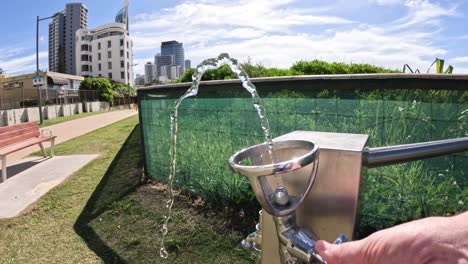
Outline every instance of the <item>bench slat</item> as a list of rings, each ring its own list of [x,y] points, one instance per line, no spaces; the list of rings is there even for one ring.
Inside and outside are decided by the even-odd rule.
[[[20,135],[9,138],[2,140],[0,140],[0,148],[6,147],[9,145],[21,142],[31,138],[35,138],[39,136],[40,136],[40,132],[37,130],[35,131],[29,131],[28,133],[24,134],[20,134]]]
[[[6,165],[6,156],[9,154],[17,151],[34,145],[39,144],[45,141],[51,141],[51,157],[53,156],[54,142],[56,136],[40,137],[41,133],[40,133],[38,125],[36,121],[29,122],[11,126],[5,127],[0,127],[0,156],[2,156],[2,181],[7,180]],[[41,144],[41,148],[45,158],[46,156],[43,146]]]
[[[15,125],[3,127],[0,127],[0,134],[7,132],[8,132],[12,131],[29,127],[38,127],[37,122],[35,121],[30,121],[32,122],[23,123]]]
[[[21,142],[9,145],[0,149],[0,156],[7,155],[14,152],[28,147],[34,145],[38,144],[42,142],[49,141],[55,138],[57,136],[51,136],[47,137],[43,137],[31,138]]]
[[[6,139],[11,138],[25,134],[38,131],[38,128],[36,127],[27,127],[23,128],[6,132],[2,133],[0,133],[0,141]]]

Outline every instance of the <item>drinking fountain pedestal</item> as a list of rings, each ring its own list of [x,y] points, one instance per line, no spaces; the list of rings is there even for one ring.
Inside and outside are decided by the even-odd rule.
[[[310,141],[320,146],[318,173],[311,190],[297,210],[296,215],[297,225],[307,231],[312,232],[317,238],[333,242],[339,232],[352,239],[356,216],[362,164],[362,153],[368,139],[368,135],[317,132],[305,131],[297,131],[278,137],[274,141],[291,140],[301,140]],[[263,264],[280,264],[279,243],[274,218],[264,210],[262,220],[262,236],[261,251]],[[301,183],[306,183],[309,176],[298,173],[293,179],[283,178],[284,185],[290,192],[294,192],[297,185],[302,188]]]

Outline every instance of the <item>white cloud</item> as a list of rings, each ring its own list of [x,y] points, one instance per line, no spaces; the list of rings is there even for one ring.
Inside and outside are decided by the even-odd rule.
[[[440,30],[440,20],[444,17],[457,15],[455,6],[446,7],[428,0],[368,0],[381,5],[399,4],[407,11],[398,20],[378,25],[370,25],[364,22],[353,21],[345,17],[331,15],[327,6],[319,6],[315,8],[299,8],[294,6],[294,0],[248,0],[226,1],[206,0],[196,2],[188,1],[153,14],[141,14],[135,17],[132,36],[134,41],[135,54],[146,54],[142,64],[158,51],[162,41],[177,40],[184,43],[186,57],[195,65],[204,59],[217,56],[220,52],[228,52],[231,56],[244,60],[249,57],[267,66],[280,67],[288,67],[297,60],[305,59],[309,60],[317,58],[329,61],[339,61],[361,63],[369,63],[392,68],[401,68],[403,64],[410,63],[412,67],[426,68],[435,57],[447,54],[446,50],[437,46],[432,39]],[[139,66],[134,72],[143,73],[143,67]],[[320,31],[314,29],[320,26]]]
[[[15,49],[11,49],[8,57],[7,55],[5,60],[0,57],[0,64],[3,69],[9,74],[16,74],[29,72],[33,72],[36,68],[35,64],[36,58],[36,54],[25,55],[21,56]],[[39,59],[44,59],[48,57],[48,52],[39,52]],[[44,65],[44,62],[41,62],[41,65]],[[3,58],[2,52],[0,54]]]
[[[367,0],[370,2],[368,3],[375,4],[385,6],[390,5],[394,5],[403,3],[403,0]]]
[[[20,54],[23,52],[24,52],[24,48],[14,47],[10,47],[6,48],[0,48],[0,61],[2,61],[11,58]]]
[[[294,62],[302,59],[309,60],[314,59],[373,64],[393,68],[401,68],[403,64],[408,63],[414,68],[426,69],[435,58],[447,55],[447,50],[434,41],[443,30],[442,23],[444,18],[458,15],[456,5],[449,5],[427,0],[356,0],[367,5],[379,5],[373,8],[396,8],[406,11],[396,20],[377,24],[369,24],[364,16],[359,21],[337,13],[336,8],[343,0],[331,1],[321,5],[308,5],[309,1],[285,0],[202,0],[194,1],[184,0],[178,4],[154,13],[139,14],[132,18],[131,34],[134,44],[134,62],[139,64],[134,69],[135,73],[144,73],[144,63],[154,60],[153,55],[159,52],[161,41],[176,40],[184,43],[186,59],[192,59],[192,65],[196,65],[204,59],[217,56],[220,52],[227,52],[233,57],[245,60],[249,57],[254,61],[270,67],[289,67]],[[0,66],[12,73],[19,72],[34,71],[34,55],[26,55],[24,49],[18,48],[0,49]],[[458,57],[453,62],[465,63],[465,57]],[[47,57],[47,52],[40,52],[43,60]],[[47,64],[41,60],[41,65]]]
[[[463,56],[465,57],[457,57],[450,59],[451,63],[452,61],[455,62],[464,63],[468,63],[468,56]]]
[[[428,0],[406,0],[404,5],[408,10],[408,14],[404,17],[396,21],[394,28],[399,29],[414,27],[425,27],[430,26],[439,27],[441,23],[441,19],[445,17],[449,17],[459,15],[456,11],[457,8],[455,4],[448,7],[443,6],[438,3],[434,3]]]

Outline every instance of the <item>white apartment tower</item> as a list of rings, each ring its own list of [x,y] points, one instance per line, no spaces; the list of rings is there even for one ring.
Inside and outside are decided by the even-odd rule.
[[[81,29],[76,32],[76,64],[77,74],[86,77],[105,77],[117,82],[133,85],[133,59],[132,48],[133,44],[130,38],[125,24],[119,23],[109,23],[91,30]]]

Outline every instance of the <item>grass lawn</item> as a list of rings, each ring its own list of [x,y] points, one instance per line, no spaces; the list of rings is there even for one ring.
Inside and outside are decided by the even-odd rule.
[[[197,197],[181,194],[177,196],[167,241],[170,257],[166,262],[159,258],[159,229],[164,211],[163,201],[166,197],[164,185],[142,181],[142,163],[143,156],[138,125],[138,118],[135,116],[58,145],[55,154],[62,155],[84,153],[100,153],[100,157],[91,162],[68,179],[48,193],[21,216],[13,219],[0,220],[0,263],[191,263],[255,263],[255,254],[240,249],[239,242],[244,236],[245,230],[241,226],[249,226],[253,229],[254,225],[241,214],[231,213],[227,214],[203,205]]]
[[[79,114],[61,117],[55,117],[57,118],[43,120],[43,124],[38,127],[46,127],[52,125],[54,125],[60,123],[77,119],[95,115],[104,113],[109,111],[101,111],[97,112],[86,112]]]

